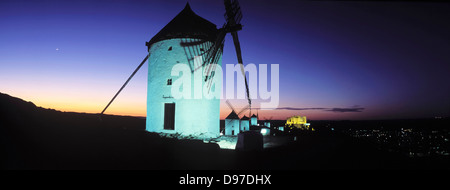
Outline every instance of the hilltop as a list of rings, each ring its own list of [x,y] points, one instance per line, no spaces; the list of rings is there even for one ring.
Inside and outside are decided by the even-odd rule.
[[[145,118],[125,116],[103,115],[100,121],[99,114],[64,112],[38,107],[31,102],[27,102],[0,92],[0,134],[1,142],[0,149],[3,155],[1,165],[2,169],[178,169],[178,165],[171,163],[179,156],[189,160],[192,151],[200,155],[219,149],[212,144],[206,144],[200,141],[187,141],[161,138],[160,136],[145,131]]]

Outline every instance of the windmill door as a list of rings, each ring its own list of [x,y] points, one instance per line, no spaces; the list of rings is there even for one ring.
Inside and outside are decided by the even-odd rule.
[[[174,130],[175,112],[175,103],[165,103],[164,118],[164,129],[169,130]]]

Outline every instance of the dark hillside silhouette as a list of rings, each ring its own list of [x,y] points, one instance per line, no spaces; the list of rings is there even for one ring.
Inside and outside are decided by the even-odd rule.
[[[200,155],[208,151],[214,151],[219,148],[213,144],[205,144],[200,141],[185,141],[170,139],[163,139],[156,135],[145,131],[145,118],[123,116],[103,115],[101,122],[97,114],[92,114],[64,112],[37,107],[32,103],[0,93],[0,131],[2,159],[1,167],[5,169],[166,169],[177,168],[177,165],[171,164],[174,157],[178,155],[183,156],[186,160],[193,159],[185,150],[196,152]]]
[[[449,169],[449,162],[445,159],[432,159],[428,158],[412,159],[400,154],[379,149],[369,142],[349,136],[339,132],[347,126],[364,123],[369,124],[375,122],[329,121],[312,121],[312,126],[316,127],[316,131],[312,133],[299,132],[294,134],[278,134],[291,141],[280,147],[267,148],[262,151],[250,152],[245,152],[230,150],[222,150],[216,143],[205,143],[200,140],[181,140],[160,137],[159,135],[145,131],[145,118],[125,116],[103,115],[101,122],[97,114],[64,112],[38,107],[32,103],[0,93],[0,140],[1,168],[6,169],[183,169],[280,169],[287,170],[310,169]],[[273,121],[277,126],[282,125],[284,121]],[[264,141],[276,139],[276,137],[265,137]],[[332,126],[336,126],[336,130],[330,131],[329,122]]]

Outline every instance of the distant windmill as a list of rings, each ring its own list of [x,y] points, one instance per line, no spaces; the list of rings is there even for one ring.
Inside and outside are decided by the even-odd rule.
[[[259,114],[257,111],[257,115],[253,114],[252,116],[251,114],[250,121],[250,125],[254,126],[257,125],[258,125],[258,118]]]
[[[268,127],[268,128],[272,127],[270,125],[270,121],[272,120],[273,116],[269,117],[268,119],[265,117],[264,116],[265,121],[264,122],[264,126]]]
[[[250,129],[250,118],[244,115],[241,119],[240,122],[240,130],[243,131],[249,131]]]
[[[146,130],[151,132],[174,133],[180,133],[184,135],[202,135],[208,137],[218,137],[220,130],[220,100],[215,98],[211,99],[198,99],[194,98],[188,99],[176,99],[171,96],[171,86],[174,81],[171,73],[173,66],[179,63],[187,63],[192,74],[191,81],[195,81],[194,75],[198,72],[203,74],[201,85],[207,87],[209,92],[214,87],[216,91],[221,89],[221,78],[216,78],[220,82],[214,83],[213,81],[216,67],[221,65],[221,58],[226,34],[231,33],[235,47],[238,61],[241,67],[241,71],[244,77],[247,98],[249,103],[248,107],[251,108],[251,102],[248,85],[244,70],[241,49],[237,32],[243,28],[240,22],[242,15],[239,4],[236,0],[224,0],[224,3],[226,11],[225,16],[226,22],[220,29],[216,29],[216,25],[197,15],[192,11],[188,3],[183,10],[162,29],[148,42],[146,43],[149,53],[139,65],[103,110],[100,115],[102,115],[135,74],[148,59],[149,64],[148,71],[147,116]],[[199,91],[192,84],[191,92]]]
[[[226,102],[226,103],[232,111],[225,119],[225,135],[236,135],[242,130],[240,124],[241,124],[239,115],[241,114],[248,109],[249,109],[249,105],[248,105],[243,108],[242,108],[238,113],[227,99]]]

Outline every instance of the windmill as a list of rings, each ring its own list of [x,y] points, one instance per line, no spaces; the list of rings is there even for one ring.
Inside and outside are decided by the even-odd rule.
[[[264,122],[264,126],[268,127],[269,129],[271,127],[270,122],[272,120],[273,116],[272,116],[268,118],[264,117],[265,121]]]
[[[235,109],[228,100],[226,100],[226,103],[232,111],[231,112],[225,119],[225,135],[237,135],[240,131],[245,130],[241,128],[241,124],[240,115],[249,108],[249,105],[248,105],[243,108],[238,112],[237,113]]]
[[[231,33],[235,47],[237,57],[244,79],[249,108],[251,108],[251,102],[248,85],[244,70],[241,49],[237,32],[243,28],[240,22],[242,18],[240,6],[236,0],[224,0],[225,10],[225,22],[219,30],[214,24],[194,13],[187,2],[184,9],[153,37],[146,44],[149,53],[134,71],[100,114],[101,116],[140,68],[148,59],[147,117],[146,130],[151,132],[166,133],[179,133],[185,135],[203,135],[207,137],[218,137],[220,130],[220,100],[216,98],[210,99],[197,99],[195,93],[199,91],[194,83],[191,87],[191,92],[194,92],[194,98],[188,99],[177,99],[172,96],[171,91],[172,84],[176,81],[172,71],[175,65],[186,63],[192,75],[186,80],[197,82],[197,74],[201,73],[201,86],[207,88],[208,93],[220,91],[221,87],[221,76],[217,77],[215,71],[217,66],[221,66],[221,60],[226,33]],[[179,78],[187,74],[183,72]]]
[[[255,115],[256,114],[251,115],[250,120],[250,125],[254,126],[258,125],[258,122],[259,114],[257,109],[257,114]]]

